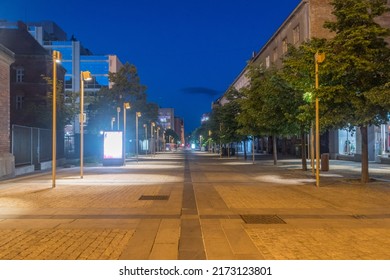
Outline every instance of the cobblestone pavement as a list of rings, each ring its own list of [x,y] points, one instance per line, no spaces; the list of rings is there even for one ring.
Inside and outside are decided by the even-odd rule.
[[[311,171],[301,171],[298,160],[281,160],[276,167],[269,160],[259,160],[254,163],[235,158],[220,158],[216,155],[198,152],[159,153],[153,157],[141,157],[139,162],[131,161],[121,167],[87,167],[84,171],[84,179],[79,179],[79,168],[58,169],[56,188],[51,189],[51,173],[41,173],[0,182],[0,260],[89,259],[260,259],[280,260],[289,259],[390,259],[390,165],[372,164],[370,174],[378,180],[365,185],[359,184],[359,164],[350,162],[330,161],[330,172],[321,172],[321,187],[316,187]]]

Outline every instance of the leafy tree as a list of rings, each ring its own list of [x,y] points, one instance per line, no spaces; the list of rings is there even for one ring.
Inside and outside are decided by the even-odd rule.
[[[323,68],[326,75],[327,85],[322,87],[317,93],[324,110],[328,116],[326,125],[341,126],[353,125],[359,127],[361,132],[362,152],[362,173],[361,180],[364,184],[369,181],[368,164],[368,144],[367,127],[371,125],[379,125],[388,122],[390,109],[389,102],[390,58],[390,50],[386,43],[385,38],[390,35],[389,30],[380,26],[374,19],[388,10],[385,0],[333,0],[331,3],[334,9],[335,21],[327,22],[325,26],[336,34],[330,42],[325,63]]]
[[[254,66],[250,67],[249,75],[251,82],[250,86],[243,90],[244,98],[240,98],[241,109],[241,113],[238,118],[240,123],[248,131],[260,131],[264,134],[272,135],[273,141],[273,146],[274,164],[277,163],[277,144],[276,139],[278,136],[285,135],[296,132],[297,129],[295,123],[290,121],[296,106],[292,97],[293,90],[278,71],[274,69],[265,71],[261,68]]]
[[[152,121],[156,121],[158,113],[158,107],[156,104],[147,102],[146,87],[140,83],[140,79],[135,66],[127,63],[116,73],[109,73],[109,80],[113,84],[112,88],[104,88],[99,91],[95,100],[92,100],[88,108],[89,113],[88,130],[91,133],[97,133],[102,130],[106,130],[110,129],[112,116],[116,118],[117,114],[117,108],[119,107],[121,111],[121,116],[123,113],[123,105],[126,101],[130,103],[131,108],[126,115],[127,122],[130,126],[135,125],[135,112],[142,112],[142,119],[139,119],[140,123],[149,123]],[[127,129],[127,133],[131,133],[131,131]]]
[[[291,109],[287,116],[290,123],[295,123],[300,128],[301,140],[301,144],[302,166],[303,170],[307,170],[306,157],[306,139],[305,135],[313,125],[315,117],[315,109],[313,97],[315,89],[315,82],[314,59],[315,53],[324,48],[326,43],[325,40],[313,39],[312,40],[304,43],[298,47],[290,46],[287,54],[283,60],[283,65],[281,75],[292,88],[290,100],[295,105],[289,108]]]

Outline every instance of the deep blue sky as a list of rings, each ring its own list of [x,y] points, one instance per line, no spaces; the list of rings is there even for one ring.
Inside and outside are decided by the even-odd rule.
[[[74,35],[83,45],[95,54],[116,54],[123,63],[128,62],[136,66],[143,84],[147,86],[148,100],[157,103],[162,107],[174,107],[176,115],[184,118],[186,132],[189,132],[200,125],[201,114],[211,111],[211,102],[221,96],[245,66],[253,51],[258,52],[301,0],[281,0],[277,1],[255,0],[115,0],[106,1],[98,0],[93,1],[87,0],[50,1],[44,0],[0,0],[0,19],[11,21],[20,20],[27,21],[54,20],[69,36]]]

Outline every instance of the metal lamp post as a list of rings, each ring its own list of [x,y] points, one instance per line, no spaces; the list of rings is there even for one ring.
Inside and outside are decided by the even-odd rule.
[[[124,117],[123,124],[123,131],[124,139],[123,143],[124,155],[124,164],[126,164],[126,110],[130,109],[131,108],[130,103],[126,102],[124,103],[123,104],[123,119]],[[117,111],[118,111],[118,115],[119,117],[120,108],[118,106]],[[119,129],[119,120],[118,122],[118,131]],[[118,109],[119,108],[119,112]]]
[[[154,138],[154,129],[155,123],[153,122],[151,122],[151,156],[154,152],[153,153],[154,142],[153,144]]]
[[[80,128],[80,178],[83,178],[83,169],[84,149],[84,124],[85,120],[84,115],[84,81],[88,81],[92,80],[91,72],[87,71],[82,71],[80,75],[80,82],[81,80],[80,87],[80,114],[79,118]]]
[[[60,52],[55,50],[54,50],[52,54],[53,62],[53,90],[52,111],[52,188],[55,188],[56,184],[56,113],[57,85],[57,66],[56,64],[61,62],[62,56]]]
[[[319,169],[320,161],[320,134],[319,129],[320,131],[319,118],[319,102],[318,95],[316,95],[315,105],[316,111],[316,163],[316,186],[319,187],[320,185]],[[318,65],[324,61],[325,59],[325,53],[321,53],[321,55],[318,51],[315,55],[315,88],[318,89],[319,87],[319,69]]]
[[[139,145],[138,140],[138,118],[141,117],[141,112],[136,112],[136,153],[137,163],[138,161],[138,149]]]
[[[119,124],[120,126],[119,121],[119,114],[121,110],[121,108],[119,107],[117,107],[117,129],[119,132]]]
[[[147,135],[147,124],[144,124],[143,126],[145,130],[145,135],[144,139],[146,142],[147,144],[147,138],[148,140]],[[147,146],[145,150],[146,156],[147,154],[147,149],[148,151]]]

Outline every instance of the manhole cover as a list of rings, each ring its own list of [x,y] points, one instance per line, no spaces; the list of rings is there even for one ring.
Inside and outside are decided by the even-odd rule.
[[[240,215],[246,224],[286,224],[286,222],[276,215]]]
[[[169,198],[169,196],[167,195],[143,195],[138,199],[141,200],[168,200]]]

